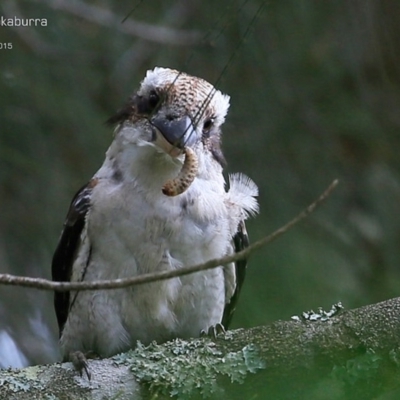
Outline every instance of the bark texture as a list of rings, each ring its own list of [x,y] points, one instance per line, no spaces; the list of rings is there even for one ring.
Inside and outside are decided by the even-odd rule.
[[[92,380],[79,376],[69,363],[30,367],[20,370],[0,370],[0,399],[126,399],[167,398],[173,395],[179,398],[202,398],[209,397],[233,399],[254,398],[295,399],[391,399],[400,398],[400,297],[386,301],[352,310],[337,310],[331,313],[306,313],[296,320],[275,322],[270,325],[232,331],[215,339],[203,338],[188,341],[178,340],[161,345],[154,344],[146,348],[139,345],[137,349],[110,359],[90,361]]]

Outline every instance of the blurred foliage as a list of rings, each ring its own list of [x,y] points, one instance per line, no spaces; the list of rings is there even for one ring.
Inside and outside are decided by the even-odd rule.
[[[90,178],[100,165],[113,133],[103,122],[120,107],[139,84],[146,70],[158,66],[169,66],[209,80],[231,96],[231,110],[224,128],[224,148],[229,172],[242,171],[254,179],[260,188],[261,215],[247,225],[252,239],[262,237],[284,224],[312,201],[335,178],[339,178],[340,185],[325,205],[304,223],[252,257],[245,286],[233,325],[247,327],[287,318],[309,308],[326,307],[340,300],[349,308],[397,296],[400,277],[399,259],[400,219],[400,134],[400,59],[400,4],[396,0],[370,1],[267,1],[261,0],[233,1],[190,0],[140,2],[100,0],[90,2],[93,19],[104,9],[113,13],[118,23],[101,24],[70,10],[79,2],[52,2],[45,0],[3,0],[0,5],[0,15],[7,17],[46,18],[49,26],[28,28],[0,27],[0,43],[13,43],[13,50],[0,50],[0,272],[50,278],[50,263],[70,200],[77,189]],[[0,288],[0,328],[10,331],[31,364],[56,359],[56,326],[52,305],[52,294],[17,288]],[[176,44],[144,39],[123,31],[122,27],[135,21],[182,31],[178,35],[189,44]]]

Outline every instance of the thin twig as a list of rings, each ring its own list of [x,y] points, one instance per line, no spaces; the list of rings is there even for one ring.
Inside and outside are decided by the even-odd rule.
[[[40,278],[20,277],[7,274],[0,274],[0,284],[28,287],[44,290],[63,291],[82,290],[118,289],[141,284],[164,280],[186,275],[214,268],[231,263],[250,256],[250,254],[276,239],[304,219],[326,200],[338,184],[338,180],[334,180],[324,192],[312,203],[304,210],[288,223],[271,234],[259,240],[245,249],[235,254],[216,259],[211,260],[203,264],[188,267],[184,267],[177,270],[169,271],[164,271],[146,274],[129,278],[101,281],[79,282],[55,282]]]

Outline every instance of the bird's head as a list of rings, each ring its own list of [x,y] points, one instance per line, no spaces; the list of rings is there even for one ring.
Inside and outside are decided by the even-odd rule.
[[[156,152],[168,154],[173,160],[183,154],[184,148],[189,147],[198,154],[207,153],[220,164],[224,164],[224,158],[220,146],[221,128],[229,107],[229,96],[223,94],[206,81],[171,69],[158,67],[148,71],[137,93],[132,96],[126,106],[108,121],[118,124],[117,135],[122,131],[125,139],[138,146],[148,146],[154,148]]]

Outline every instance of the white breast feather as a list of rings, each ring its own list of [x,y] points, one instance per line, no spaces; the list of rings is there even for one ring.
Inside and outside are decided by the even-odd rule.
[[[255,197],[258,196],[258,187],[250,178],[245,175],[241,173],[237,173],[229,175],[229,180],[230,188],[228,192],[229,197],[230,201],[238,207],[242,209],[245,214],[244,217],[246,220],[249,216],[253,216],[259,212],[259,206],[257,201]]]

